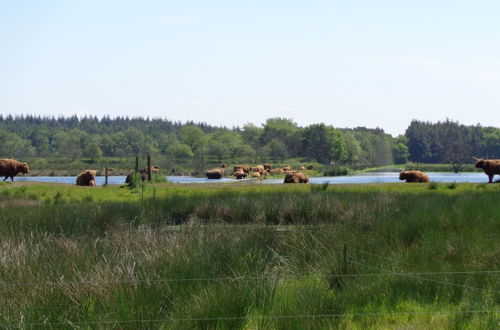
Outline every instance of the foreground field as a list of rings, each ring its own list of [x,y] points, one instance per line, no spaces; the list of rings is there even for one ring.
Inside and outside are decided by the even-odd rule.
[[[409,328],[497,328],[500,321],[500,211],[500,184],[389,184],[330,186],[268,186],[245,184],[225,184],[183,186],[170,184],[153,185],[132,191],[121,187],[90,188],[50,184],[15,183],[0,185],[0,327],[103,328],[154,328],[177,329],[208,328],[226,329]]]

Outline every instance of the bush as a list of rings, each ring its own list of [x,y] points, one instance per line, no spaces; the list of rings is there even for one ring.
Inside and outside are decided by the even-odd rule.
[[[140,173],[136,172],[132,174],[130,182],[129,181],[128,186],[130,189],[134,189],[136,188],[142,184],[142,178]]]
[[[428,188],[431,190],[437,190],[439,186],[436,182],[430,182]]]
[[[323,173],[325,177],[326,176],[339,176],[346,175],[349,173],[349,169],[347,167],[343,166],[333,166],[325,169]]]

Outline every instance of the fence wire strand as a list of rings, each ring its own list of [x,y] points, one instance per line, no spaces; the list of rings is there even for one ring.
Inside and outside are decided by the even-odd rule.
[[[423,276],[454,275],[496,275],[500,274],[500,270],[485,270],[483,271],[466,271],[432,272],[396,272],[372,273],[350,274],[321,274],[299,275],[254,276],[246,276],[246,275],[234,277],[215,277],[193,278],[168,278],[146,279],[117,280],[105,281],[84,280],[80,281],[40,282],[4,282],[0,281],[0,286],[47,286],[70,285],[108,284],[131,284],[152,283],[185,282],[221,281],[234,281],[257,280],[298,279],[296,278],[324,277],[328,278],[337,277],[376,277],[405,276]],[[352,260],[348,262],[375,269],[380,269],[377,267]]]
[[[428,274],[422,273],[413,273],[407,272],[409,273],[400,272],[402,273],[393,273],[396,274],[400,274],[396,276],[403,276],[413,278],[424,281],[432,282],[442,284],[459,287],[466,288],[483,291],[491,291],[500,294],[500,291],[477,287],[472,286],[448,281],[430,279],[428,278],[422,277],[419,275],[431,275],[430,271]],[[380,269],[382,268],[371,265],[366,264],[356,261],[352,260],[354,256],[349,255],[350,258],[349,262],[373,269]],[[471,272],[442,272],[440,273],[446,275],[451,274],[466,274]],[[374,254],[366,253],[371,255],[385,260],[390,262],[390,259],[383,258]],[[491,271],[495,274],[499,271]],[[391,262],[397,263],[395,260]],[[357,249],[356,249],[358,251],[362,251]]]
[[[219,321],[244,320],[251,320],[282,319],[321,318],[356,317],[387,316],[425,315],[448,314],[477,314],[481,315],[492,314],[499,314],[500,310],[475,310],[471,311],[467,310],[465,311],[425,311],[403,312],[366,313],[354,313],[332,314],[316,314],[294,315],[267,315],[262,316],[254,315],[227,317],[187,318],[150,319],[132,320],[111,320],[89,321],[70,321],[70,320],[58,322],[22,322],[0,323],[1,327],[24,326],[42,326],[65,325],[82,325],[105,324],[121,324],[154,323],[179,322]]]

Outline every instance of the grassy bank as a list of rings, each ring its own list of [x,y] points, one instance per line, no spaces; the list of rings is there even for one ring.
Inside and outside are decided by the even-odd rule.
[[[75,326],[94,328],[154,328],[177,329],[208,328],[232,329],[383,328],[495,328],[499,319],[500,292],[499,273],[478,273],[500,269],[500,248],[498,244],[500,185],[472,184],[445,185],[407,184],[382,184],[347,186],[219,185],[148,185],[144,191],[115,187],[80,187],[52,184],[13,183],[0,185],[0,327],[41,327],[43,322],[61,327]],[[347,258],[344,264],[343,243],[347,241]]]

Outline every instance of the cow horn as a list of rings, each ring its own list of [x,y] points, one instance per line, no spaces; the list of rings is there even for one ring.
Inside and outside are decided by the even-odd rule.
[[[476,161],[482,160],[480,159],[475,157],[471,157]]]

